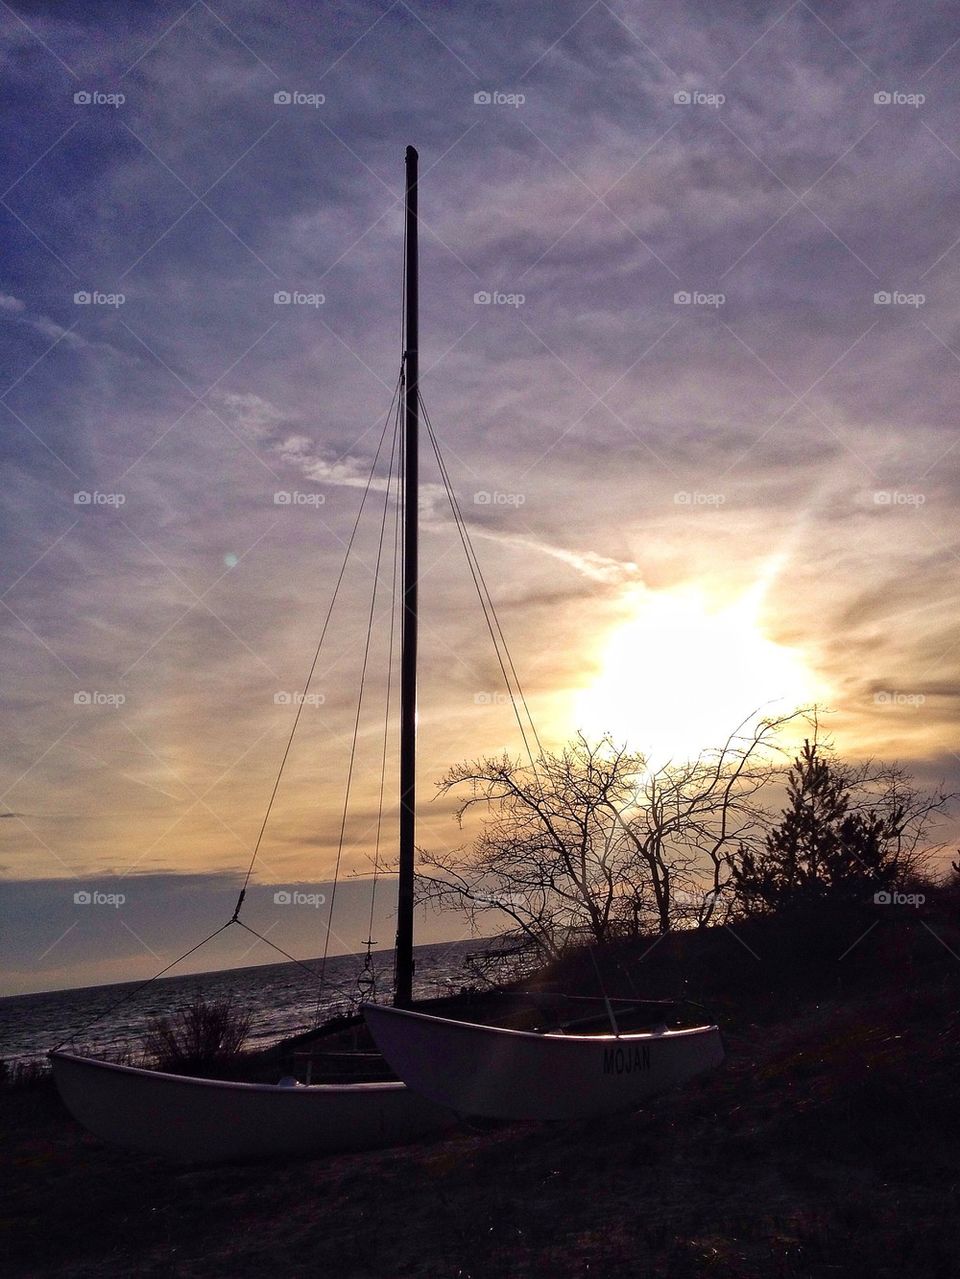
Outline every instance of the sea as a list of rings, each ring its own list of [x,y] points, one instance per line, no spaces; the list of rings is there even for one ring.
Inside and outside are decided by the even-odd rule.
[[[227,999],[253,1016],[246,1047],[264,1048],[296,1032],[311,1028],[319,1020],[356,1010],[360,1001],[359,979],[364,971],[365,954],[328,957],[318,1009],[318,959],[302,961],[307,967],[288,962],[161,978],[137,991],[142,982],[123,983],[0,998],[0,1060],[9,1064],[41,1060],[47,1051],[74,1035],[70,1047],[105,1055],[142,1051],[142,1038],[151,1020],[189,1004],[198,994],[209,1001]],[[484,947],[484,941],[476,940],[420,946],[415,949],[414,997],[423,999],[456,992],[474,980],[466,957]],[[391,996],[395,952],[388,950],[372,952],[371,967],[375,983],[374,998],[383,1003]]]

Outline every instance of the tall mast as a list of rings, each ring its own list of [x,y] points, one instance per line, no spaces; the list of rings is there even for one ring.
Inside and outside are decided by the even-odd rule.
[[[413,963],[413,920],[416,819],[417,642],[418,638],[418,455],[419,430],[418,375],[418,243],[417,189],[418,153],[411,145],[406,148],[405,189],[405,268],[404,435],[404,490],[402,596],[400,783],[398,919],[396,946],[396,974],[395,1005],[408,1008],[412,1001]]]

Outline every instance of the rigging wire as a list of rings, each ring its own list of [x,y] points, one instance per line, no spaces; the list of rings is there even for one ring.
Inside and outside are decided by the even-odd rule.
[[[393,557],[393,573],[391,589],[391,604],[383,733],[373,877],[368,923],[364,974],[370,974],[369,979],[361,988],[361,997],[376,998],[376,975],[372,960],[372,950],[374,943],[372,936],[381,863],[380,857],[390,718],[392,699],[393,675],[398,594],[397,585],[400,561],[400,539],[402,504],[399,498],[399,487],[403,471],[403,438],[401,434],[398,452],[397,489],[395,508]]]
[[[290,956],[282,948],[255,931],[238,918],[291,748],[294,737],[319,658],[343,580],[392,416],[397,420],[400,390],[402,385],[402,371],[394,390],[344,555],[304,689],[284,751],[265,814],[232,916],[222,925],[149,978],[125,993],[116,1001],[60,1041],[56,1048],[73,1040],[169,972],[235,923],[241,926],[280,953],[316,975],[316,970]]]
[[[538,755],[542,756],[543,748],[496,610],[447,469],[445,460],[422,397],[420,402],[424,420],[446,493],[493,644],[504,681],[532,770],[536,777],[536,764],[518,704],[518,700],[524,711]]]
[[[297,708],[267,807],[252,854],[234,912],[234,920],[238,917],[278,791],[282,776],[316,668],[345,573],[363,512],[372,484],[377,464],[394,408],[394,404],[399,402],[400,382],[399,378],[391,401],[347,546],[306,681]]]
[[[63,1044],[71,1042],[99,1021],[163,976],[178,964],[200,949],[220,933],[229,927],[235,921],[231,919],[225,923],[200,942],[171,962],[158,973],[126,993],[94,1017],[67,1036],[56,1045],[53,1051],[57,1051]]]
[[[341,564],[319,638],[232,917],[228,921],[146,981],[135,987],[57,1045],[69,1042],[164,975],[235,923],[319,980],[314,1025],[318,1025],[345,836],[380,575],[389,502],[395,481],[396,514],[395,518],[387,681],[373,881],[366,947],[365,972],[370,970],[376,895],[381,868],[380,858],[397,608],[397,580],[401,565],[400,544],[401,514],[405,498],[404,465],[405,442],[400,426],[404,363],[401,368]],[[392,416],[393,428],[389,462],[360,681],[324,949],[319,970],[293,956],[238,918],[240,913],[325,640],[373,482]],[[447,468],[446,462],[422,396],[418,393],[418,401],[443,484],[531,768],[536,777],[536,763],[521,711],[521,706],[540,757],[543,748],[496,609]],[[400,323],[405,353],[406,328]],[[374,993],[375,977],[369,984],[369,993]]]
[[[362,712],[378,591],[380,586],[380,568],[383,556],[385,531],[391,493],[394,459],[396,455],[400,420],[400,405],[398,400],[396,409],[380,527],[379,540],[365,638],[356,711],[344,794],[337,852],[318,987],[314,1023],[319,1024],[325,974],[341,866]]]

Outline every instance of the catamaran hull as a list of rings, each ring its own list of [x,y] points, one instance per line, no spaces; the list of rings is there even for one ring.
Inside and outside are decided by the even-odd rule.
[[[432,1101],[464,1115],[507,1119],[570,1120],[612,1113],[637,1106],[651,1096],[722,1062],[723,1048],[718,1027],[709,1026],[652,1033],[595,1036],[529,1033],[461,1022],[393,1008],[367,1005],[363,1012],[378,1047],[395,1073],[412,1089]]]
[[[294,1087],[212,1081],[118,1065],[63,1052],[49,1054],[60,1096],[76,1120],[95,1135],[112,1144],[184,1160],[204,1162],[352,1151],[400,1144],[446,1128],[456,1122],[453,1114],[412,1093],[400,1082],[300,1086]]]

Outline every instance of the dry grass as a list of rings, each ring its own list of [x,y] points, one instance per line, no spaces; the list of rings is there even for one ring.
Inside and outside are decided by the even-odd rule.
[[[763,978],[740,964],[738,943],[718,936],[684,941],[687,954],[657,960],[680,981],[696,973],[727,989],[728,1061],[724,1068],[636,1114],[589,1125],[488,1127],[397,1150],[322,1159],[193,1170],[108,1150],[68,1121],[48,1087],[6,1093],[0,1168],[3,1184],[6,1273],[36,1276],[229,1276],[330,1274],[338,1279],[513,1279],[528,1275],[747,1279],[833,1279],[841,1277],[952,1279],[957,1270],[960,1167],[960,964],[916,919],[879,937],[840,978],[810,952],[808,990],[772,958]],[[960,953],[956,927],[932,920],[939,935]],[[751,944],[774,956],[782,941],[753,935]],[[620,957],[639,981],[651,961]],[[718,957],[731,955],[725,980]]]
[[[149,1024],[142,1044],[147,1061],[158,1069],[175,1073],[202,1075],[219,1073],[236,1061],[248,1037],[252,1019],[249,1011],[237,1008],[230,1000],[208,1001],[198,994],[192,1002],[169,1016],[155,1018]]]

